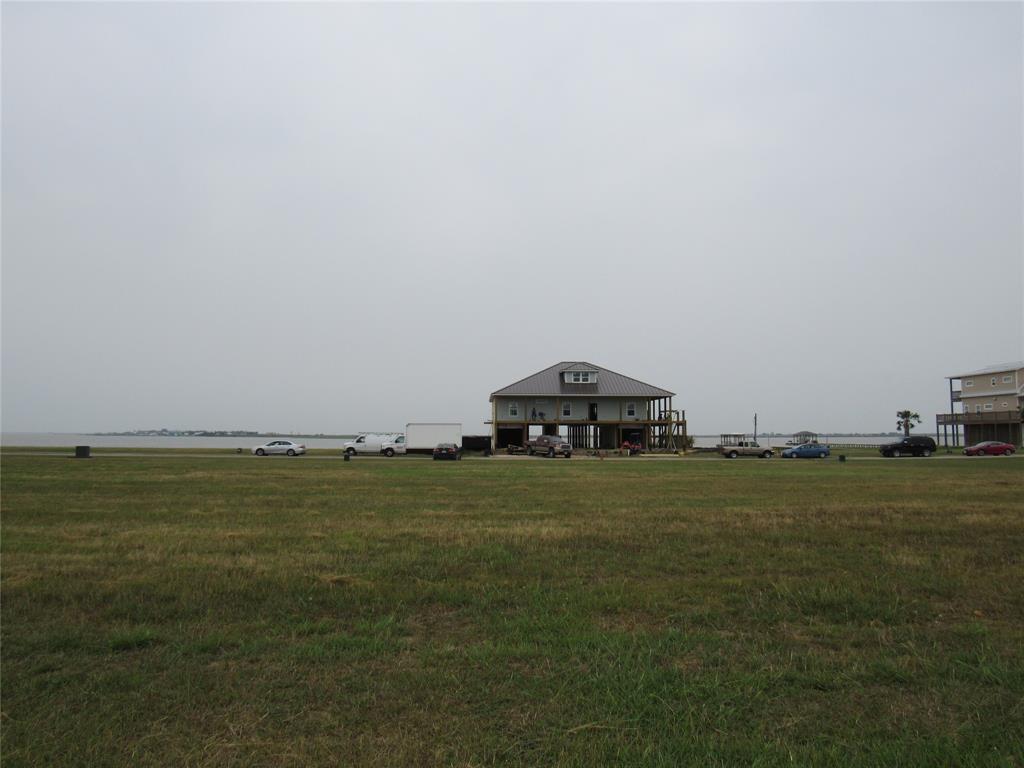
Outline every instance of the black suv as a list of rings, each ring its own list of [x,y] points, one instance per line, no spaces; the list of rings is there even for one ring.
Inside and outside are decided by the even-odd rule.
[[[880,453],[886,457],[897,457],[908,455],[929,457],[936,449],[936,442],[931,437],[923,436],[909,436],[879,447]]]

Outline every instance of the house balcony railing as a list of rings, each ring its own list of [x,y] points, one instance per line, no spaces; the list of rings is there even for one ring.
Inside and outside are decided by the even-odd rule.
[[[988,411],[990,412],[970,413],[936,414],[936,425],[995,424],[1020,423],[1024,422],[1024,417],[1020,411]]]
[[[558,418],[538,414],[537,418],[507,417],[484,421],[485,424],[496,423],[502,425],[517,426],[547,424],[555,424],[563,426],[612,425],[624,424],[651,425],[685,424],[685,418],[675,419],[636,419],[632,417],[624,417],[620,419],[602,419],[594,420],[564,417]]]
[[[632,424],[643,425],[655,425],[686,424],[686,410],[679,411],[651,413],[649,418],[642,418],[623,414],[621,418],[603,418],[597,419],[583,418],[576,416],[561,416],[543,411],[534,411],[514,416],[499,416],[495,419],[486,421],[487,424],[494,423],[521,426],[525,425],[552,424],[568,426]]]

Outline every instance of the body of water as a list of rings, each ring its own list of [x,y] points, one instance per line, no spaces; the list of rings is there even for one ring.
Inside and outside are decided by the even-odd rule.
[[[831,436],[827,435],[819,435],[818,442],[824,444],[859,445],[882,445],[898,439],[896,436],[890,435]],[[762,436],[757,439],[760,444],[783,448],[792,437],[783,435],[779,436],[767,437]],[[695,436],[695,443],[696,447],[715,447],[720,441],[720,436]],[[912,434],[930,434],[918,430]]]
[[[64,447],[79,445],[107,448],[240,448],[247,449],[264,444],[274,439],[289,439],[310,448],[340,449],[347,438],[280,437],[241,436],[237,437],[170,436],[115,436],[66,433],[4,433],[0,436],[0,443],[5,446]]]

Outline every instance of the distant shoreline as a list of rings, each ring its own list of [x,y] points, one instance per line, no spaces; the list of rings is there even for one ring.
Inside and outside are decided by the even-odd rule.
[[[291,433],[270,432],[230,431],[146,431],[79,433],[88,436],[111,437],[145,437],[202,438],[206,437],[215,438],[304,438],[327,439],[354,439],[358,434]],[[48,434],[64,434],[62,433],[44,433]]]

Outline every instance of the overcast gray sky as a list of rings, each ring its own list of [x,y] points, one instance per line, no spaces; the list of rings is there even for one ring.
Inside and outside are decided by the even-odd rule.
[[[693,432],[743,430],[756,410],[764,429],[891,430],[900,407],[919,410],[928,429],[949,400],[944,375],[1024,356],[1024,244],[1022,240],[1022,4],[307,4],[2,4],[2,414],[4,431],[85,431],[159,427],[343,432],[400,428],[410,420],[461,420],[467,433],[483,430],[490,392],[561,360],[586,360],[677,392]]]

